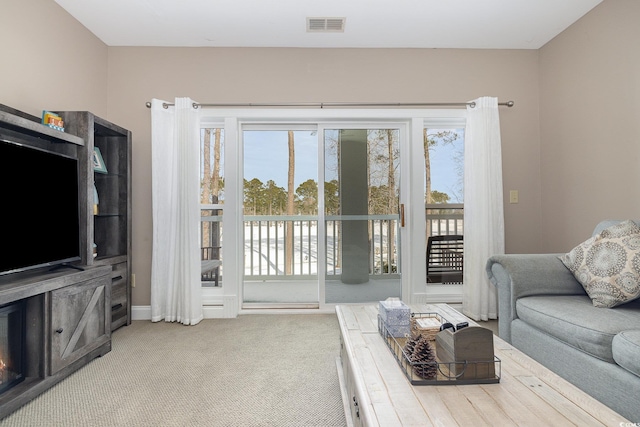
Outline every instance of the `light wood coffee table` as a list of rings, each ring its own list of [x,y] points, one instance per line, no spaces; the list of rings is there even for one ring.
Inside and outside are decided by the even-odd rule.
[[[361,305],[340,305],[336,307],[341,332],[342,346],[340,362],[338,367],[348,423],[357,426],[537,426],[619,426],[627,420],[496,336],[494,340],[495,354],[501,361],[501,378],[498,384],[446,385],[411,385],[378,330],[378,304]],[[471,325],[477,325],[446,304],[410,306],[413,313],[436,312],[453,323],[469,321]]]

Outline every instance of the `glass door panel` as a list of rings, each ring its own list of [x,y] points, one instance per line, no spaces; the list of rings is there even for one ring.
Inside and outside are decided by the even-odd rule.
[[[200,240],[201,254],[201,281],[203,287],[213,287],[218,288],[222,286],[222,273],[223,269],[222,256],[222,246],[223,242],[222,229],[222,215],[224,204],[224,129],[220,127],[201,128],[200,185],[200,204],[201,217]]]
[[[449,288],[445,291],[451,293],[453,287],[461,288],[464,262],[463,252],[464,230],[464,128],[424,128],[424,183],[427,251],[426,262],[426,275],[427,283],[431,288],[443,285]]]
[[[319,307],[318,274],[318,147],[318,139],[316,130],[276,129],[266,128],[243,130],[244,173],[243,202],[244,234],[243,307],[249,307]]]
[[[399,231],[399,196],[400,192],[399,149],[400,130],[396,128],[363,129],[325,129],[323,134],[324,154],[324,217],[326,248],[325,302],[331,304],[379,301],[391,297],[401,297],[402,291],[401,281]]]

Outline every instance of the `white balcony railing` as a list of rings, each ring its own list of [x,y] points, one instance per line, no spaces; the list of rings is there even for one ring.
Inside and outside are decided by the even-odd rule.
[[[255,280],[280,279],[312,278],[318,274],[318,226],[317,217],[301,215],[287,216],[245,216],[244,227],[244,276]],[[371,276],[396,276],[400,273],[398,264],[399,250],[398,215],[370,215],[361,217],[337,216],[329,216],[325,217],[326,274],[327,278],[338,278],[341,273],[341,224],[347,220],[367,220],[369,235],[369,263]],[[434,204],[425,206],[425,214],[427,235],[438,235],[463,234],[463,204]],[[212,209],[210,205],[202,209],[202,237],[203,259],[220,259],[222,242],[222,209]],[[203,283],[222,285],[222,266],[217,270],[202,275]],[[288,246],[287,240],[291,234]]]
[[[464,235],[464,204],[427,204],[425,207],[425,212],[427,236],[448,235]]]
[[[317,217],[313,216],[296,215],[294,216],[245,216],[244,229],[244,275],[257,280],[277,277],[283,279],[299,278],[301,276],[318,276],[318,226]],[[397,244],[395,240],[397,235],[397,215],[375,215],[364,217],[368,224],[369,234],[369,262],[371,275],[384,275],[397,273]],[[343,221],[364,219],[342,216],[327,216],[326,221],[326,234],[325,238],[326,252],[326,277],[335,277],[341,275],[341,225]],[[394,240],[390,245],[390,237]]]

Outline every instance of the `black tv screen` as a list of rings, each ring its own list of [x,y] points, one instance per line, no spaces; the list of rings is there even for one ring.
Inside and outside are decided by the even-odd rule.
[[[23,141],[4,134],[0,134],[0,198],[2,205],[0,209],[0,244],[2,248],[0,259],[0,275],[36,268],[55,265],[80,260],[78,180],[78,163],[77,159],[30,146]]]

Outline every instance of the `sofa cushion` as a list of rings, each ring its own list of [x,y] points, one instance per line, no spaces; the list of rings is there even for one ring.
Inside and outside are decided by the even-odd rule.
[[[566,254],[559,258],[582,285],[596,307],[614,307],[636,299],[640,297],[640,227],[630,220],[626,220],[607,228],[576,247]]]
[[[613,338],[612,347],[613,357],[617,364],[638,376],[640,376],[640,330],[628,330],[618,334]]]
[[[640,325],[640,301],[636,301],[605,311],[594,306],[587,295],[555,295],[553,296],[534,296],[521,298],[516,301],[516,313],[517,317],[534,327],[564,342],[593,356],[611,363],[615,363],[612,352],[612,342],[614,337],[622,331],[628,330],[635,325]]]

